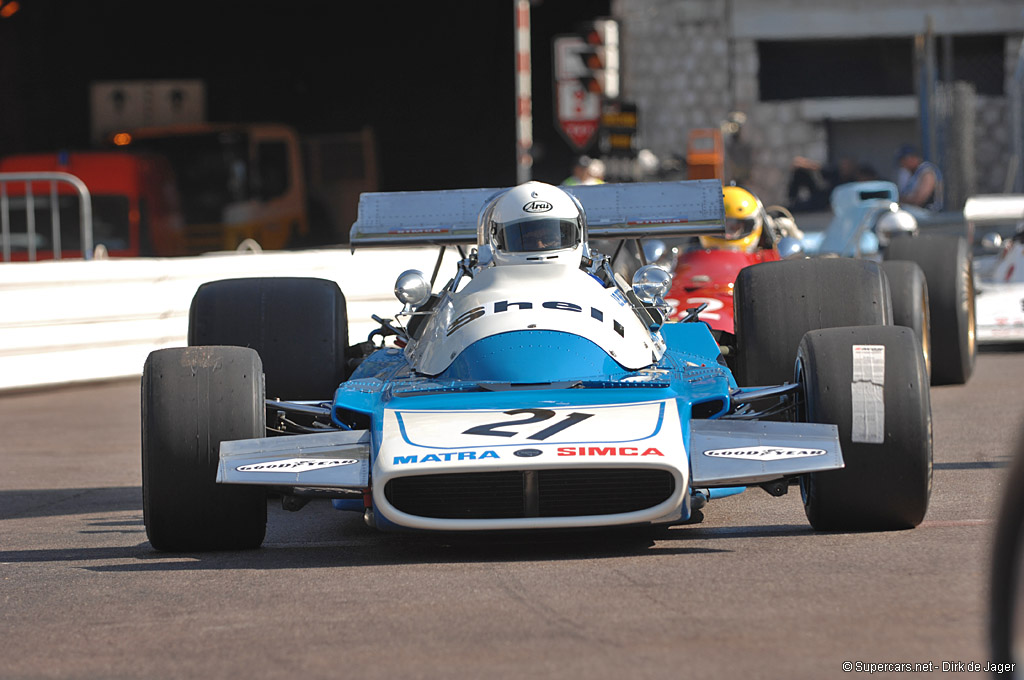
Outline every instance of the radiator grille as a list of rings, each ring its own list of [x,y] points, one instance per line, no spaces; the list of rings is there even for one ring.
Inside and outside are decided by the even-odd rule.
[[[615,514],[641,510],[655,506],[668,499],[675,490],[675,479],[669,471],[646,469],[624,468],[620,469],[552,470],[486,472],[428,475],[396,478],[385,486],[385,496],[395,508],[410,515],[442,519],[484,519],[587,516]]]

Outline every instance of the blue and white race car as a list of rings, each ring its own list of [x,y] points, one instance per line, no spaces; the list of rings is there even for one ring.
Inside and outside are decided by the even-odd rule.
[[[639,268],[631,285],[613,271],[609,257],[589,247],[589,239],[632,239],[723,233],[722,186],[714,180],[560,188],[532,181],[512,188],[363,194],[352,246],[455,245],[463,256],[453,277],[441,283],[419,271],[400,273],[394,291],[405,308],[365,342],[348,344],[345,298],[335,283],[306,277],[220,280],[199,288],[190,307],[189,347],[158,350],[149,356],[143,374],[142,454],[145,525],[152,547],[166,552],[257,548],[265,537],[268,497],[280,497],[285,508],[296,511],[312,499],[330,499],[338,509],[362,512],[368,524],[382,530],[477,531],[671,525],[699,521],[707,501],[754,486],[780,496],[799,483],[808,519],[818,529],[886,529],[914,527],[927,511],[931,482],[931,430],[928,379],[917,338],[909,328],[893,326],[886,279],[876,263],[850,259],[815,259],[766,263],[744,270],[736,283],[737,339],[735,346],[719,346],[695,307],[680,322],[667,322],[668,273],[653,265]],[[789,346],[790,383],[739,388],[726,363],[754,363],[762,342]]]

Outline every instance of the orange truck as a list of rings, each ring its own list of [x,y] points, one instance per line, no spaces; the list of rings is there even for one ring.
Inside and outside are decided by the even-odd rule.
[[[109,134],[109,146],[101,151],[13,156],[0,161],[0,173],[60,171],[79,176],[93,196],[95,243],[104,245],[110,256],[149,256],[196,255],[212,251],[233,250],[248,239],[271,251],[296,246],[329,245],[348,242],[348,226],[354,222],[360,193],[378,190],[375,148],[372,130],[301,138],[291,126],[273,123],[198,123],[128,129]],[[30,259],[24,206],[24,189],[12,183],[6,189],[10,195],[12,232],[7,248],[15,259]],[[76,199],[69,185],[60,185],[61,221],[60,257],[80,256],[79,220],[72,207]],[[36,201],[35,260],[52,258],[45,201]],[[45,182],[34,182],[31,190],[36,197],[50,191]]]
[[[123,151],[159,154],[167,159],[176,174],[185,222],[185,254],[234,249],[246,239],[254,240],[264,249],[276,250],[300,243],[308,236],[310,230],[300,144],[297,133],[289,126],[277,124],[221,123],[195,123],[123,130],[109,136],[113,146]]]
[[[129,155],[107,151],[56,152],[12,155],[0,159],[0,183],[3,191],[7,225],[4,258],[15,261],[53,259],[57,257],[91,257],[92,253],[83,253],[81,216],[78,193],[68,184],[56,184],[40,181],[29,183],[4,179],[26,173],[61,172],[77,176],[86,186],[91,196],[92,241],[97,247],[102,246],[110,256],[123,257],[179,255],[185,252],[184,224],[173,170],[163,158],[147,155]],[[30,193],[32,198],[34,230],[30,230],[27,209]],[[60,228],[55,236],[52,225],[56,222]]]

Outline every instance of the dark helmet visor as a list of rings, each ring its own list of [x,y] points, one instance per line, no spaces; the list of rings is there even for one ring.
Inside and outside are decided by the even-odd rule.
[[[731,240],[747,236],[754,231],[757,223],[756,219],[752,218],[731,218],[727,217],[725,220],[725,238]]]
[[[578,245],[578,221],[553,218],[534,218],[498,225],[496,232],[499,249],[508,252],[534,252],[569,248]]]

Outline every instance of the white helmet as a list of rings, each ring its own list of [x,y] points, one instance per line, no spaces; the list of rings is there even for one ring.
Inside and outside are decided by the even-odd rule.
[[[558,263],[579,266],[586,238],[585,216],[581,206],[574,196],[552,185],[531,181],[512,188],[499,195],[482,211],[478,231],[479,246],[489,246],[495,265],[514,264]]]

